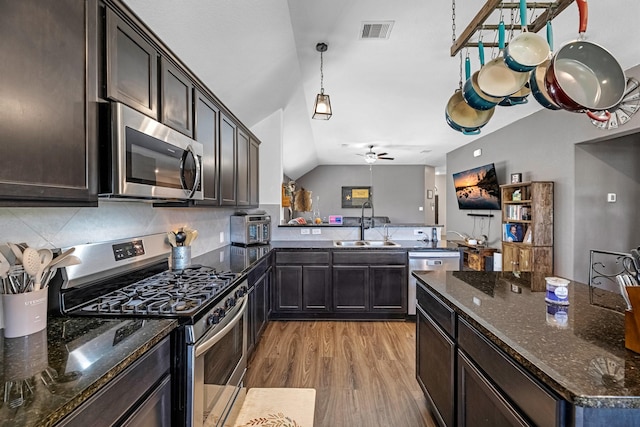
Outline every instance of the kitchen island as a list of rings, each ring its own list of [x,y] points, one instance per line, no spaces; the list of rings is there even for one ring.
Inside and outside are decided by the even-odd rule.
[[[0,426],[52,426],[62,422],[64,426],[70,413],[76,415],[86,405],[97,400],[109,407],[104,411],[93,409],[91,416],[97,426],[109,418],[109,412],[118,410],[120,404],[130,410],[136,406],[136,401],[129,401],[139,384],[145,385],[146,378],[156,369],[139,363],[145,358],[152,365],[168,356],[168,336],[177,324],[175,320],[147,319],[102,319],[90,317],[49,317],[46,330],[23,337],[13,338],[2,338],[2,351],[1,357],[3,369],[4,398],[0,410]],[[129,373],[133,374],[136,384],[119,393],[119,399],[108,396],[102,399],[96,399],[115,382],[115,378],[122,379]],[[168,369],[158,367],[158,372],[168,378]],[[135,368],[139,366],[144,367],[146,374]],[[119,417],[124,414],[117,412],[114,416]],[[76,426],[81,417],[75,419]],[[143,392],[150,392],[152,387]]]
[[[418,303],[418,358],[417,376],[437,417],[445,424],[467,425],[475,410],[516,425],[627,426],[640,424],[640,355],[624,349],[624,313],[591,304],[587,285],[575,282],[569,284],[569,305],[564,308],[545,303],[544,276],[522,273],[518,276],[505,272],[414,272],[419,284]],[[447,392],[439,396],[436,388],[431,387],[435,363],[450,374]],[[430,338],[445,344],[438,355]],[[603,295],[614,301],[621,298],[616,294]],[[476,403],[484,399],[487,404]]]

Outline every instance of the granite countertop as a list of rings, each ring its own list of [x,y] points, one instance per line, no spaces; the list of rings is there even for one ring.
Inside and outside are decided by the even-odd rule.
[[[541,381],[574,405],[584,407],[640,408],[640,355],[625,348],[624,331],[624,314],[616,310],[591,304],[588,285],[576,282],[569,283],[569,303],[565,313],[556,306],[545,303],[545,275],[522,273],[520,279],[509,272],[441,272],[414,272],[419,282],[438,295],[463,318],[469,322],[500,348],[511,356]],[[610,300],[609,307],[622,307],[622,298],[617,294],[597,289],[599,301]]]
[[[361,247],[335,247],[332,240],[291,240],[271,241],[270,246],[275,249],[325,249],[348,250],[407,250],[430,251],[440,250],[457,251],[457,248],[448,247],[447,241],[438,241],[434,242],[430,241],[412,240],[396,240],[392,239],[392,241],[400,245],[396,247],[378,247],[374,246],[365,248]]]
[[[5,387],[0,405],[0,426],[52,426],[74,410],[102,387],[170,333],[176,325],[176,321],[171,319],[102,319],[91,317],[49,317],[47,329],[27,336],[16,338],[6,338],[1,334],[2,383]],[[8,400],[13,400],[13,394],[18,394],[21,388],[24,398],[23,403],[12,409]]]

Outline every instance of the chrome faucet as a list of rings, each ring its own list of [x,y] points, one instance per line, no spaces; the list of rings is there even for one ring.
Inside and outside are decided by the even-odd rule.
[[[364,202],[363,202],[362,206],[360,222],[360,240],[364,240],[364,238],[365,228],[369,228],[370,227],[365,227],[364,216],[364,211],[365,207],[369,207],[371,210],[371,215],[369,218],[371,222],[371,227],[375,226],[374,225],[374,209],[372,203],[368,200]]]
[[[384,223],[383,228],[383,239],[385,242],[389,241],[389,237],[388,223]]]

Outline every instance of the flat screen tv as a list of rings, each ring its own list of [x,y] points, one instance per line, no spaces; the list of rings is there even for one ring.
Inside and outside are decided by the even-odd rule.
[[[500,210],[500,189],[496,174],[496,171],[493,163],[453,174],[454,185],[459,208],[467,210]]]

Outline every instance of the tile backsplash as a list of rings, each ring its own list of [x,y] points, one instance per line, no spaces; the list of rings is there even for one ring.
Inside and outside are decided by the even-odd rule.
[[[0,243],[11,242],[26,242],[29,246],[38,247],[61,248],[80,244],[91,243],[165,232],[187,225],[199,231],[198,239],[194,242],[192,251],[194,256],[220,247],[229,243],[229,217],[236,210],[232,208],[154,208],[151,203],[122,201],[100,200],[98,208],[0,208],[0,222],[2,229]],[[220,232],[224,233],[224,241],[220,242]]]

